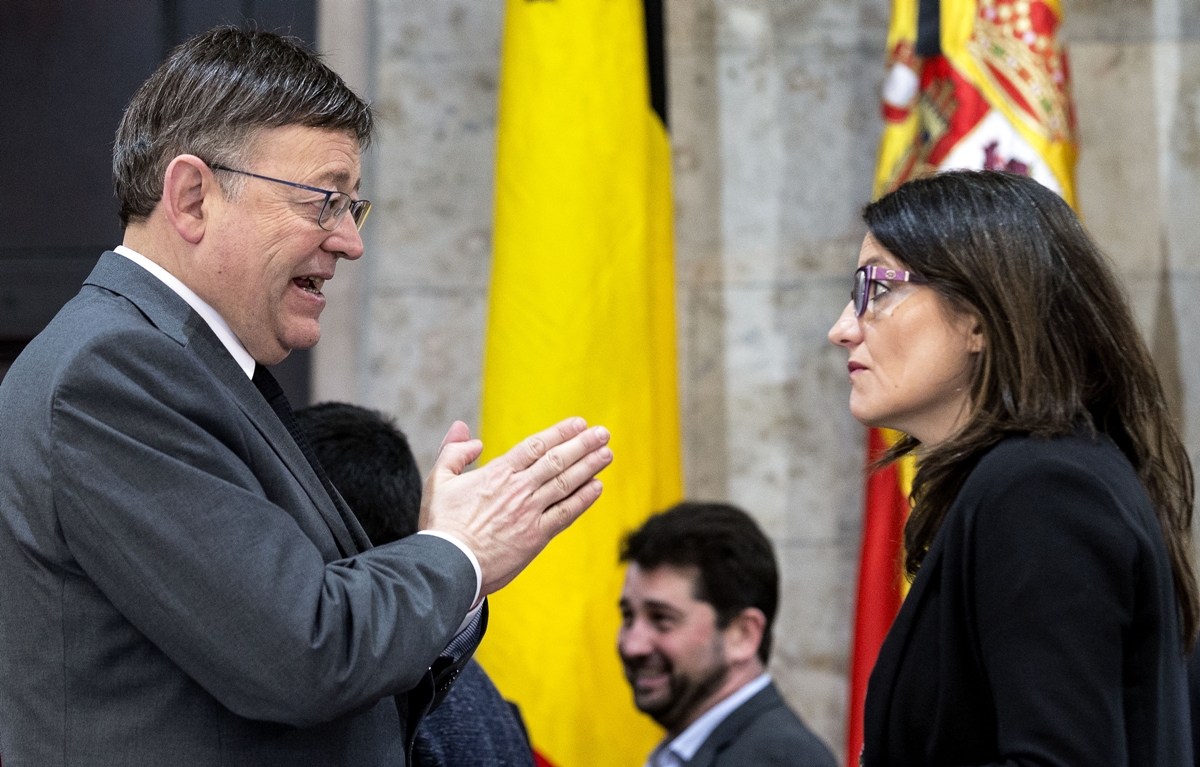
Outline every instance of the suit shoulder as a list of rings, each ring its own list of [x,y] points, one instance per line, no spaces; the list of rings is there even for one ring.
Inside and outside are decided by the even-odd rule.
[[[235,414],[236,402],[221,393],[227,390],[205,360],[192,348],[160,330],[130,301],[103,288],[87,285],[24,350],[7,373],[0,397],[0,413],[11,423],[23,423],[48,431],[54,445],[60,445],[71,425],[89,419],[125,430],[140,424],[149,432],[165,429],[164,424],[180,419],[201,424],[205,430],[227,434],[227,439],[241,441],[244,422]]]
[[[1079,433],[1048,439],[1021,436],[1004,439],[981,458],[968,477],[959,497],[967,500],[976,497],[993,498],[1017,485],[1027,487],[1056,487],[1066,479],[1073,484],[1080,482],[1109,487],[1140,486],[1132,466],[1123,454],[1107,437],[1099,435],[1094,438]]]
[[[170,339],[151,324],[128,299],[101,288],[85,285],[81,292],[65,305],[46,327],[26,347],[13,365],[9,373],[17,377],[30,374],[39,378],[43,385],[49,380],[56,380],[69,369],[78,372],[81,363],[85,366],[94,355],[104,358],[135,355],[142,349],[159,348]]]
[[[778,765],[782,767],[836,767],[837,763],[829,747],[806,726],[799,716],[786,705],[779,705],[764,711],[745,727],[741,732],[718,757],[714,763],[715,767],[753,767]]]
[[[946,519],[947,534],[962,540],[969,550],[978,550],[977,567],[993,559],[992,553],[1007,551],[1006,558],[995,563],[1002,571],[1010,571],[1021,563],[1061,559],[1074,550],[1102,556],[1114,566],[1131,564],[1139,550],[1160,550],[1163,545],[1154,509],[1131,464],[1109,438],[1076,434],[1053,439],[1011,438],[1004,441],[983,458],[967,480]]]

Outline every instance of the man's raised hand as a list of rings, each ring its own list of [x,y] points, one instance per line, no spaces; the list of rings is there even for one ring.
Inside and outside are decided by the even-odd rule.
[[[420,528],[452,534],[469,547],[478,559],[483,576],[481,595],[493,593],[511,581],[554,537],[578,518],[600,496],[602,485],[594,476],[612,461],[613,455],[607,444],[610,435],[603,426],[588,428],[582,418],[570,418],[526,439],[477,470],[465,472],[466,467],[482,454],[482,442],[470,438],[468,427],[457,420],[447,434],[424,488]]]

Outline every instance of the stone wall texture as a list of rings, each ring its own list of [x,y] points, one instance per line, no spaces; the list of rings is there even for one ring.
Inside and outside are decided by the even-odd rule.
[[[752,512],[775,542],[782,567],[783,596],[771,669],[790,702],[839,755],[844,748],[848,659],[861,519],[863,431],[848,414],[844,353],[827,343],[824,334],[842,307],[864,229],[857,214],[868,200],[881,122],[878,114],[888,0],[667,0],[669,91],[674,170],[680,389],[687,493],[694,498],[729,500]],[[426,470],[451,419],[478,426],[481,359],[491,247],[492,188],[502,4],[459,0],[324,0],[319,41],[336,68],[373,100],[382,119],[381,138],[365,157],[366,193],[374,202],[364,260],[339,266],[315,359],[314,398],[356,401],[392,414],[409,435]],[[1083,217],[1122,275],[1194,457],[1200,454],[1200,355],[1180,353],[1180,341],[1200,334],[1200,304],[1189,300],[1200,286],[1200,5],[1190,0],[1063,0],[1081,139],[1078,185]]]

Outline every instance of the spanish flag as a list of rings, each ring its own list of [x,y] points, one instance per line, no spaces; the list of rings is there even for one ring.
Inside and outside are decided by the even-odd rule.
[[[622,571],[617,562],[619,540],[649,515],[681,499],[682,487],[677,393],[670,149],[666,125],[662,0],[508,0],[503,41],[497,155],[494,254],[483,376],[482,436],[490,458],[534,431],[573,414],[609,428],[615,461],[601,476],[605,491],[595,506],[554,542],[512,584],[491,598],[491,622],[478,656],[502,693],[519,704],[541,764],[567,767],[641,765],[662,731],[635,708],[615,650]]]
[[[874,188],[879,197],[908,180],[942,170],[959,169],[1002,170],[1031,176],[1074,205],[1075,119],[1070,97],[1068,59],[1056,36],[1062,17],[1060,0],[894,0],[887,44],[887,73],[882,94],[884,123]],[[862,712],[868,680],[880,647],[908,588],[903,573],[903,533],[914,466],[910,457],[867,478],[854,634],[852,642],[847,748],[847,763],[855,763],[862,746]],[[868,435],[868,463],[874,462],[900,435],[886,430],[871,429]]]
[[[1060,0],[893,0],[893,15],[888,35],[887,74],[883,90],[884,129],[875,179],[875,194],[880,196],[912,178],[940,170],[957,169],[1005,170],[1030,176],[1055,191],[1074,207],[1075,119],[1071,100],[1067,56],[1056,35],[1062,19]]]

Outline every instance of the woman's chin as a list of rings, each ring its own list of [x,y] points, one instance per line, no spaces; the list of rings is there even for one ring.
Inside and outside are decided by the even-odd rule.
[[[869,407],[866,403],[856,402],[856,398],[852,395],[850,399],[849,408],[851,415],[862,425],[869,428],[891,428],[885,424],[886,416],[881,416],[876,409]]]

